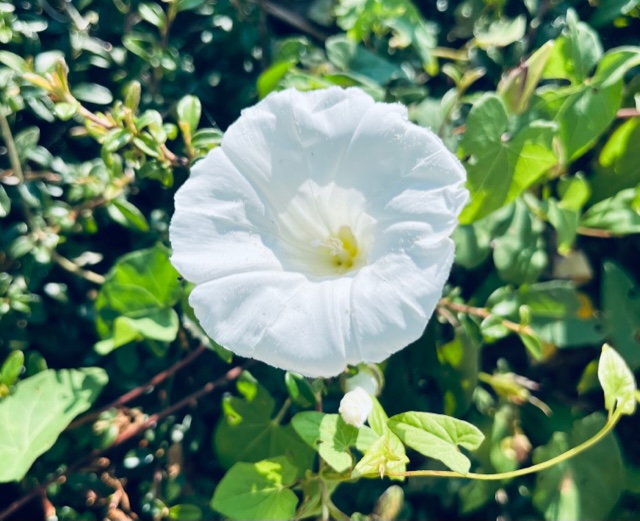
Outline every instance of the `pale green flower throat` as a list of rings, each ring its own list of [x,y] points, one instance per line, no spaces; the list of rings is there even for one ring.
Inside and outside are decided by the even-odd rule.
[[[327,259],[331,265],[335,267],[337,271],[342,272],[348,271],[353,268],[359,252],[356,238],[349,226],[344,225],[339,228],[337,233],[319,244],[322,249],[324,255],[328,255]]]

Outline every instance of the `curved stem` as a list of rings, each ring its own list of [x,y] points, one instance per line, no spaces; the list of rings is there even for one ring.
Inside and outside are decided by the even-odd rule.
[[[399,473],[386,473],[387,476],[400,477],[437,477],[462,478],[485,481],[505,480],[538,472],[550,468],[557,464],[572,458],[596,444],[603,438],[610,433],[618,422],[623,413],[623,408],[619,406],[602,429],[591,438],[571,449],[553,458],[535,465],[509,472],[490,474],[469,473],[465,474],[452,471],[410,471]]]

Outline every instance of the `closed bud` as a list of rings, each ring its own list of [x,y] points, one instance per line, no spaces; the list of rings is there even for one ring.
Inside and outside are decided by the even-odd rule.
[[[369,392],[361,387],[357,387],[345,394],[340,403],[339,412],[345,422],[346,423],[359,428],[364,425],[373,407],[373,402]]]

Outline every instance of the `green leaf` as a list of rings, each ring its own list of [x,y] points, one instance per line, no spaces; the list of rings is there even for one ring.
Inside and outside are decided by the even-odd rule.
[[[102,105],[108,105],[114,100],[110,90],[103,86],[92,83],[81,83],[76,85],[72,89],[72,93],[74,97],[82,101]]]
[[[84,368],[76,370],[48,370],[18,382],[14,393],[0,402],[0,447],[0,460],[4,463],[0,467],[0,482],[18,481],[23,478],[36,458],[51,448],[60,434],[75,417],[88,409],[95,400],[107,382],[107,376],[104,370],[99,368]]]
[[[474,426],[461,420],[447,416],[432,413],[416,412],[408,412],[391,417],[388,422],[389,427],[400,439],[403,443],[424,455],[438,460],[453,470],[460,473],[468,473],[470,466],[470,460],[460,452],[458,445],[470,450],[478,449],[484,438],[482,432]]]
[[[617,83],[622,80],[627,71],[636,66],[640,65],[640,47],[628,46],[624,46],[609,50],[600,61],[592,79],[593,83],[605,87]]]
[[[188,95],[182,98],[178,103],[177,107],[178,123],[184,134],[186,127],[189,137],[193,135],[197,129],[201,116],[202,109],[200,101],[196,96]]]
[[[118,150],[126,145],[131,141],[133,136],[128,130],[121,128],[115,128],[110,131],[107,135],[103,142],[103,148],[105,152],[110,153],[114,152]]]
[[[178,521],[200,521],[203,516],[202,509],[196,505],[188,504],[179,504],[169,507],[168,518]]]
[[[519,284],[535,282],[540,276],[548,262],[543,235],[545,228],[544,224],[538,217],[533,214],[522,200],[517,200],[511,212],[511,217],[506,232],[492,240],[494,264],[501,279],[505,281]]]
[[[609,434],[587,451],[537,474],[535,487],[532,494],[534,506],[542,513],[547,521],[577,521],[607,519],[608,514],[618,501],[624,486],[624,469],[620,449],[614,434]],[[575,422],[570,436],[564,433],[556,432],[547,445],[537,448],[533,453],[533,462],[537,464],[563,453],[592,437],[604,426],[605,421],[601,414],[596,413]]]
[[[211,501],[211,507],[230,519],[252,521],[282,520],[293,519],[298,502],[297,496],[289,487],[294,483],[298,471],[285,456],[264,460],[254,463],[237,463],[228,471],[218,485]]]
[[[74,103],[60,102],[54,105],[54,113],[59,119],[63,121],[67,121],[77,114],[78,105]]]
[[[581,225],[585,227],[604,230],[608,231],[616,235],[622,235],[640,233],[640,213],[635,206],[639,191],[635,188],[630,188],[619,192],[614,196],[601,201],[590,208],[582,217]]]
[[[113,220],[126,227],[131,229],[135,229],[144,232],[149,231],[149,226],[146,219],[140,210],[126,199],[121,198],[113,200],[111,205],[107,207],[110,216]]]
[[[598,34],[586,24],[579,21],[574,9],[568,9],[566,16],[566,34],[558,38],[555,46],[548,60],[543,74],[543,78],[559,78],[566,79],[575,84],[583,82],[588,77],[589,73],[599,61],[603,52]]]
[[[16,381],[23,369],[25,359],[23,351],[16,350],[9,353],[4,362],[0,370],[0,382],[10,388]]]
[[[162,29],[166,27],[167,21],[166,15],[160,5],[155,3],[141,3],[139,6],[138,11],[140,15],[143,19],[159,29]]]
[[[405,449],[400,439],[394,433],[389,431],[378,438],[366,451],[363,457],[355,466],[351,474],[351,478],[366,477],[378,477],[382,478],[386,472],[406,472],[406,465],[409,461],[406,456]]]
[[[275,402],[266,389],[256,381],[251,374],[245,370],[237,382],[237,387],[243,398],[230,395],[223,397],[222,403],[224,415],[220,420],[214,432],[213,441],[214,450],[221,465],[227,468],[239,461],[251,462],[282,455],[289,456],[304,469],[310,467],[313,453],[296,433],[291,425],[283,426],[273,420]]]
[[[475,32],[475,41],[478,46],[484,49],[491,47],[505,47],[523,38],[527,25],[526,16],[519,16],[511,20],[505,18],[494,21],[485,29]]]
[[[393,79],[406,76],[400,67],[372,52],[343,35],[329,37],[325,43],[328,60],[339,69],[343,71],[355,73],[366,77],[381,85],[386,83]]]
[[[292,59],[274,63],[261,73],[257,81],[257,91],[260,99],[264,98],[266,95],[275,90],[280,82],[297,63],[297,59]]]
[[[631,118],[619,126],[611,135],[601,151],[596,164],[594,174],[590,180],[592,186],[594,202],[616,195],[621,190],[634,187],[640,183],[640,168],[638,168],[638,158],[637,151],[640,147],[640,118]]]
[[[611,344],[624,359],[632,370],[640,369],[640,293],[636,287],[635,283],[628,274],[615,263],[607,261],[603,263],[603,276],[601,292],[602,296],[602,306],[605,316],[605,320],[607,327],[607,335]]]
[[[0,218],[6,217],[9,213],[11,209],[11,200],[3,186],[0,185]]]
[[[310,407],[316,403],[316,398],[309,382],[306,378],[299,374],[288,371],[285,374],[285,384],[289,393],[289,395],[293,402],[303,407]]]
[[[615,18],[627,15],[637,6],[640,4],[640,0],[607,0],[609,1],[597,3],[597,8],[589,20],[589,24],[597,28],[602,27],[612,22]]]
[[[169,327],[175,328],[175,315],[166,310],[170,310],[180,298],[181,286],[178,274],[169,261],[168,251],[162,244],[151,248],[130,253],[120,258],[107,275],[96,301],[97,325],[98,331],[103,339],[112,338],[115,332],[115,321],[120,317],[127,317],[133,319],[148,319],[156,325],[163,325],[165,333]],[[108,346],[101,343],[100,348],[103,353]],[[133,340],[133,335],[129,332],[129,337]],[[126,323],[120,321],[121,327]]]
[[[577,88],[558,89],[553,95],[566,96],[562,102],[560,108],[553,118],[558,123],[560,140],[564,148],[566,162],[574,161],[591,149],[598,139],[609,127],[615,118],[622,101],[622,79],[618,82],[607,85],[584,85]]]
[[[534,121],[511,137],[508,133],[508,117],[504,103],[497,95],[489,93],[481,97],[472,107],[467,120],[465,133],[461,143],[464,153],[471,156],[467,163],[468,180],[467,184],[472,199],[463,211],[460,220],[462,224],[468,224],[485,216],[515,200],[521,193],[534,184],[558,161],[552,150],[552,140],[555,133],[555,125],[544,121]]]
[[[497,90],[511,113],[516,114],[522,114],[528,108],[529,102],[541,78],[546,63],[554,46],[554,41],[547,42],[535,52],[523,63],[514,69],[500,81]]]
[[[222,131],[215,129],[201,129],[193,134],[192,141],[192,145],[196,150],[200,150],[204,153],[221,144],[223,135]]]
[[[312,411],[306,411],[296,414],[292,419],[291,424],[300,437],[311,447],[318,451],[323,460],[339,473],[343,473],[351,468],[353,464],[353,459],[350,449],[354,447],[363,452],[378,438],[372,430],[365,426],[359,429],[351,425],[346,424],[339,414],[328,414]]]
[[[2,50],[0,53],[0,62],[14,71],[22,74],[30,71],[26,61],[20,56],[16,54],[6,51]]]
[[[636,407],[635,393],[637,388],[635,378],[633,374],[623,359],[611,346],[604,344],[600,358],[598,368],[598,378],[604,391],[605,401],[605,407],[611,415],[616,408],[621,406],[624,414],[634,414]]]

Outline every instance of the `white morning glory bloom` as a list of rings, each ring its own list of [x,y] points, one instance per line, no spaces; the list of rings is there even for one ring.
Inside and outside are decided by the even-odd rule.
[[[361,387],[356,387],[346,393],[341,400],[339,408],[339,412],[345,422],[350,425],[357,427],[362,427],[366,421],[373,407],[373,401],[368,391]]]
[[[170,234],[173,251],[172,261],[184,278],[196,284],[189,299],[204,330],[221,345],[242,356],[309,376],[334,376],[350,364],[380,361],[419,338],[436,306],[453,263],[454,247],[450,237],[467,197],[464,168],[432,132],[408,122],[406,108],[399,104],[378,103],[359,89],[331,88],[304,93],[291,89],[272,94],[248,110],[226,131],[221,145],[194,166],[190,177],[177,193]]]

